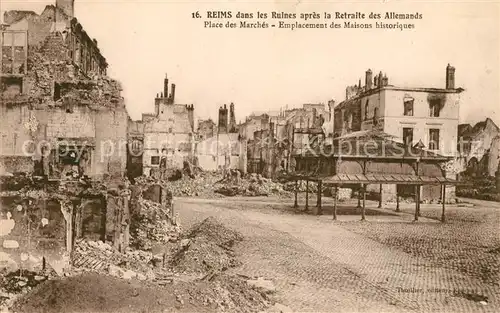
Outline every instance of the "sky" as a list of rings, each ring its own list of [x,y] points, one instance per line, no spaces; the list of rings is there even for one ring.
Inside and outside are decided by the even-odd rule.
[[[254,111],[262,112],[297,107],[305,103],[327,103],[331,98],[338,103],[345,99],[345,86],[356,84],[369,67],[375,74],[382,70],[389,78],[389,84],[408,87],[445,87],[445,69],[448,62],[456,68],[456,86],[466,89],[461,98],[460,121],[473,123],[490,117],[500,126],[500,63],[499,59],[500,5],[495,1],[461,1],[452,3],[441,1],[357,1],[353,3],[337,1],[258,1],[106,0],[75,0],[75,15],[90,36],[97,39],[101,51],[110,64],[108,75],[122,82],[123,92],[129,113],[133,119],[140,119],[141,114],[154,111],[154,96],[163,90],[163,79],[167,73],[171,83],[176,83],[176,98],[178,103],[194,104],[196,117],[217,119],[218,106],[234,102],[237,122]],[[255,13],[277,11],[290,13],[331,12],[375,12],[422,13],[424,19],[416,21],[414,30],[305,29],[301,30],[277,29],[217,29],[203,28],[203,19],[192,19],[192,12],[224,11]],[[54,4],[56,0],[0,0],[0,10],[33,10],[39,14],[47,4]]]

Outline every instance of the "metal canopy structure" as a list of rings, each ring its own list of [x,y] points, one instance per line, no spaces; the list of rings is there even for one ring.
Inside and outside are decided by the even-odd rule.
[[[389,184],[412,185],[455,185],[462,184],[462,182],[452,179],[444,177],[420,176],[411,175],[391,174],[338,174],[331,176],[323,176],[297,175],[289,176],[289,180],[297,180],[322,181],[323,184],[333,185],[354,184]]]
[[[442,222],[445,222],[445,186],[463,184],[458,180],[447,177],[446,171],[440,165],[452,159],[423,149],[419,146],[404,145],[394,141],[390,135],[375,131],[363,131],[334,139],[333,144],[329,146],[317,147],[304,153],[294,156],[298,171],[289,174],[286,178],[291,181],[295,181],[295,207],[298,207],[297,195],[298,189],[298,181],[306,180],[306,211],[309,205],[309,181],[313,181],[318,183],[316,214],[321,214],[321,188],[323,184],[330,185],[335,187],[333,219],[336,219],[337,191],[339,186],[346,185],[360,185],[362,193],[358,194],[358,206],[361,206],[361,196],[362,198],[362,220],[365,220],[366,184],[380,184],[380,196],[382,192],[382,184],[412,185],[415,189],[415,221],[420,215],[420,188],[424,185],[441,185]],[[396,211],[399,212],[399,196],[396,187]],[[383,205],[380,197],[379,208]]]

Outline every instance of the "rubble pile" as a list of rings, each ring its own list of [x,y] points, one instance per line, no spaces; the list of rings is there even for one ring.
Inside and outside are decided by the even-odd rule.
[[[119,82],[104,76],[95,76],[93,80],[86,79],[59,81],[64,94],[63,103],[64,99],[73,100],[78,100],[79,103],[87,105],[96,109],[104,106],[113,107],[122,102],[122,98],[120,94],[122,88]]]
[[[202,172],[197,175],[195,179],[192,179],[188,176],[184,175],[181,179],[174,181],[168,182],[165,186],[167,190],[171,191],[174,196],[198,196],[206,198],[212,198],[220,196],[214,193],[214,187],[217,182],[221,179],[221,176],[219,175],[207,172]]]
[[[188,197],[219,198],[225,196],[271,196],[271,195],[287,197],[291,196],[290,191],[285,189],[283,184],[264,177],[262,175],[253,173],[242,176],[240,171],[236,170],[229,170],[223,175],[213,172],[205,172],[201,171],[194,166],[192,170],[193,175],[182,174],[179,179],[172,179],[175,175],[167,179],[162,180],[149,177],[142,177],[136,178],[136,183],[143,184],[159,183],[174,196],[181,197]],[[186,173],[191,172],[185,170],[181,171],[178,172]]]
[[[38,102],[50,106],[60,106],[75,99],[81,104],[98,109],[101,107],[115,107],[117,104],[124,105],[123,99],[120,94],[122,88],[119,82],[103,75],[92,75],[90,80],[77,69],[72,63],[71,59],[68,59],[69,51],[61,35],[54,33],[48,36],[42,47],[31,47],[28,59],[28,71],[29,75],[28,79],[34,82],[30,90],[29,97],[39,100]],[[60,98],[55,98],[52,92],[54,85],[54,81],[58,85]]]
[[[131,242],[131,246],[141,250],[151,250],[153,243],[165,243],[169,241],[176,241],[180,233],[181,228],[177,220],[171,211],[171,207],[165,206],[159,203],[141,198],[139,198],[132,213],[130,231],[132,239]]]
[[[76,242],[72,257],[72,264],[77,271],[88,271],[112,274],[112,276],[120,276],[121,273],[116,272],[118,266],[121,268],[122,272],[129,270],[142,273],[146,273],[151,269],[152,265],[153,255],[149,252],[127,248],[125,253],[121,253],[110,245],[101,241],[79,240]]]
[[[204,281],[198,282],[197,287],[188,289],[188,297],[202,303],[210,308],[214,308],[218,312],[233,312],[242,313],[259,312],[264,310],[272,304],[272,301],[266,293],[249,285],[242,277],[220,274],[210,279],[210,281]]]
[[[235,243],[242,240],[242,236],[238,232],[228,229],[215,219],[210,217],[193,227],[184,237],[180,242],[178,248],[168,262],[170,267],[176,272],[186,272],[198,274],[202,274],[222,272],[229,268],[239,265],[232,248]]]
[[[259,174],[251,173],[242,178],[239,170],[230,170],[222,180],[218,181],[214,192],[227,196],[234,196],[238,195],[245,196],[268,196],[272,195],[283,196],[290,196],[290,192],[284,189],[283,184],[274,181]]]
[[[40,285],[30,293],[19,298],[12,307],[13,312],[46,313],[69,312],[187,312],[227,312],[246,313],[263,311],[272,304],[265,293],[246,284],[244,280],[240,277],[220,275],[209,280],[198,280],[190,282],[179,281],[175,284],[169,284],[162,286],[131,280],[126,281],[113,277],[88,273],[83,275],[74,276],[50,281]]]
[[[19,295],[28,293],[30,291],[35,287],[48,279],[49,273],[44,272],[40,273],[24,270],[19,270],[0,275],[0,307],[7,307],[11,305]]]

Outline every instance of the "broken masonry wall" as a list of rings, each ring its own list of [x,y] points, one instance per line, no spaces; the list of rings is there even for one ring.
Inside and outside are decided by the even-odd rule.
[[[49,266],[57,272],[61,273],[68,263],[68,258],[66,246],[66,234],[67,222],[61,209],[61,205],[58,200],[50,199],[28,198],[22,195],[8,196],[3,195],[0,199],[0,270],[6,269],[10,271],[20,268],[37,271]]]
[[[0,127],[0,155],[13,156],[31,156],[37,161],[41,159],[40,143],[47,141],[53,148],[57,142],[63,141],[86,146],[90,149],[91,165],[86,174],[90,176],[101,177],[107,174],[121,178],[125,172],[126,157],[127,112],[120,93],[122,88],[119,83],[106,77],[93,75],[91,80],[85,73],[96,74],[83,59],[81,63],[74,61],[76,46],[81,46],[82,42],[75,42],[81,29],[75,21],[71,22],[71,32],[75,32],[75,36],[53,31],[58,29],[52,22],[39,17],[54,16],[55,7],[48,6],[41,16],[23,16],[14,26],[31,30],[30,19],[36,20],[45,25],[56,28],[48,31],[40,26],[39,40],[28,37],[28,50],[27,71],[21,78],[20,94],[3,94],[0,109],[2,120]],[[102,153],[108,146],[112,146],[112,152]],[[95,42],[81,49],[95,47]],[[18,15],[13,14],[11,19],[17,19]],[[49,164],[43,166],[46,171]],[[60,22],[67,21],[61,17]]]
[[[74,226],[75,238],[82,238],[94,241],[105,240],[106,207],[106,201],[104,197],[93,197],[91,198],[82,198],[74,204]]]
[[[129,196],[117,196],[107,195],[106,216],[106,241],[112,242],[115,248],[122,252],[129,246],[130,237],[129,233],[131,220],[129,205]]]
[[[57,22],[57,28],[60,29],[69,26],[70,18],[60,10],[53,5],[47,5],[42,13],[39,15],[34,12],[26,13],[26,11],[16,11],[18,10],[6,11],[4,14],[4,20],[6,24],[9,24],[9,29],[21,29],[29,30],[29,36],[28,38],[30,45],[40,45],[51,31],[55,28],[54,22]]]
[[[26,156],[23,152],[24,144],[31,139],[30,133],[25,124],[30,120],[31,113],[29,109],[28,105],[23,105],[9,106],[3,103],[0,107],[0,116],[2,116],[2,121],[0,124],[0,153],[4,156]]]
[[[141,181],[139,181],[133,188],[130,199],[130,244],[136,248],[149,251],[154,243],[166,242],[179,236],[180,228],[172,210],[172,193],[167,190],[163,185]]]
[[[220,169],[218,168],[236,169],[243,170],[242,159],[246,158],[246,152],[242,145],[243,139],[239,140],[239,134],[235,133],[222,133],[214,137],[209,138],[197,143],[195,154],[198,160],[198,166],[204,170],[213,171]]]
[[[54,150],[59,142],[65,142],[71,145],[77,144],[87,146],[92,149],[92,170],[89,176],[101,176],[106,173],[120,177],[125,173],[126,161],[127,120],[128,114],[123,106],[113,109],[109,108],[93,109],[88,106],[77,103],[69,108],[65,106],[51,106],[39,107],[27,104],[4,103],[0,107],[2,115],[6,117],[0,126],[0,154],[10,156],[33,156],[33,159],[40,160],[40,143],[47,142]],[[100,153],[107,148],[111,151]]]
[[[93,170],[93,175],[100,176],[104,173],[108,174],[112,177],[124,177],[126,172],[127,156],[127,126],[128,114],[124,107],[110,109],[103,109],[97,112],[95,123],[96,131],[95,166]]]
[[[39,190],[20,191],[16,192],[3,191],[0,198],[0,270],[5,269],[11,271],[21,268],[37,271],[49,266],[60,275],[69,264],[69,254],[76,239],[82,238],[95,241],[99,240],[111,242],[119,251],[124,251],[129,244],[129,231],[130,223],[129,200],[130,194],[127,188],[117,192],[109,188],[101,194],[90,195],[80,194],[90,189],[84,186],[70,186],[55,192],[49,193]]]

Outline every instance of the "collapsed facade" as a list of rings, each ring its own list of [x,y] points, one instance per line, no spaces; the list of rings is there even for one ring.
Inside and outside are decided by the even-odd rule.
[[[197,133],[197,141],[201,141],[210,138],[214,137],[217,133],[217,126],[215,122],[211,119],[210,118],[206,120],[198,120],[198,125],[196,135]]]
[[[295,167],[295,159],[291,156],[305,152],[309,147],[321,144],[330,133],[327,129],[331,119],[330,109],[326,109],[325,104],[304,104],[302,108],[288,109],[274,113],[254,114],[248,117],[244,123],[240,126],[240,137],[247,142],[247,163],[248,171],[252,173],[259,173],[269,177],[274,177],[281,172],[292,171]]]
[[[48,5],[40,15],[29,11],[10,11],[5,13],[0,33],[0,117],[0,230],[0,253],[2,265],[27,268],[44,268],[49,265],[56,271],[61,270],[68,262],[68,255],[76,238],[86,238],[113,242],[120,250],[128,245],[128,226],[130,222],[128,205],[129,193],[124,177],[127,163],[127,127],[128,115],[118,82],[106,76],[108,63],[101,53],[95,39],[91,39],[75,17],[73,0],[57,0],[55,5]]]
[[[211,135],[203,134],[199,134],[200,139],[196,144],[196,164],[202,169],[211,171],[226,170],[239,170],[246,174],[246,143],[242,141],[239,135],[238,128],[235,117],[235,107],[234,103],[230,103],[229,110],[226,104],[220,107],[218,113],[218,121],[215,133],[212,129]],[[200,130],[209,130],[213,127],[210,120],[200,125]]]
[[[469,124],[460,124],[458,130],[459,143],[457,147],[460,159],[465,169],[465,174],[469,176],[494,176],[500,169],[500,129],[489,117],[485,120],[477,123],[473,126]]]
[[[142,121],[129,121],[129,136],[138,147],[142,145],[142,174],[148,176],[155,175],[165,170],[177,168],[182,168],[184,161],[188,161],[193,162],[195,138],[194,111],[194,106],[191,104],[178,104],[175,97],[176,89],[176,85],[171,83],[171,89],[169,94],[169,80],[167,76],[164,79],[164,86],[163,91],[156,96],[155,101],[154,113],[142,113]]]
[[[0,108],[3,122],[0,126],[0,170],[12,172],[37,172],[55,180],[73,175],[77,176],[102,177],[107,174],[118,177],[124,176],[126,163],[126,134],[128,114],[122,97],[120,84],[106,76],[107,63],[97,47],[97,41],[90,38],[76,18],[72,17],[71,1],[58,1],[56,6],[50,5],[39,15],[22,11],[6,12],[4,19],[7,24],[2,29],[1,74],[1,103]]]

